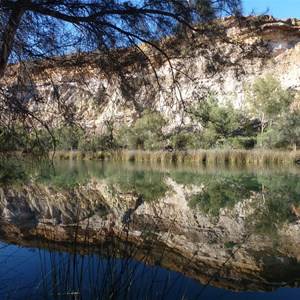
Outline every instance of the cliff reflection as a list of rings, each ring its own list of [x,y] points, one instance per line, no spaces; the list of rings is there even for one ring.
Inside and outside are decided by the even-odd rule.
[[[39,167],[24,168],[22,177],[15,186],[12,179],[3,183],[0,192],[0,201],[1,221],[0,234],[2,241],[26,246],[60,250],[81,255],[97,252],[102,257],[131,258],[150,265],[160,265],[184,274],[202,283],[235,290],[271,290],[281,286],[297,286],[300,272],[300,251],[298,246],[300,239],[300,226],[298,222],[300,202],[300,184],[298,171],[274,173],[233,170],[218,170],[166,167],[100,162],[61,162],[51,171],[47,168]]]

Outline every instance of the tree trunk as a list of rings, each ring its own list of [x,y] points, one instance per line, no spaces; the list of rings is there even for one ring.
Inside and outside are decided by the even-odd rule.
[[[5,70],[11,53],[14,45],[14,39],[23,15],[25,11],[24,6],[22,6],[22,1],[20,1],[16,3],[16,7],[11,12],[8,22],[7,21],[6,27],[3,33],[2,38],[0,49],[0,77],[1,79],[4,75]]]
[[[263,148],[263,135],[265,126],[264,113],[262,113],[261,116],[261,129],[260,136],[261,134],[260,139],[261,139],[260,141],[261,145],[260,146],[262,150]]]
[[[297,145],[295,141],[293,143],[293,151],[296,152],[297,150]]]

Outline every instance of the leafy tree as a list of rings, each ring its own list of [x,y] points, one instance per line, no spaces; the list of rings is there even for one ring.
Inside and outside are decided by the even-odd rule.
[[[199,148],[199,136],[200,135],[195,132],[188,131],[187,129],[183,129],[172,135],[170,138],[171,145],[173,149],[177,150],[181,150],[195,149]]]
[[[58,150],[77,150],[80,140],[84,137],[83,132],[81,128],[77,127],[62,127],[54,130],[54,134]]]
[[[279,134],[276,142],[280,144],[281,145],[287,145],[292,146],[295,151],[300,144],[300,108],[297,109],[295,109],[291,112],[289,112],[283,115],[281,119],[280,119],[276,128]]]
[[[272,126],[277,119],[288,109],[292,100],[292,96],[290,92],[284,89],[281,85],[280,81],[275,78],[272,74],[268,74],[263,78],[257,78],[254,82],[250,91],[248,91],[247,98],[250,105],[250,108],[255,117],[257,117],[260,121],[260,133],[262,136],[267,126]],[[263,142],[261,139],[261,147],[263,146]]]
[[[12,185],[16,185],[20,183],[20,184],[27,181],[29,179],[29,175],[26,171],[24,167],[25,166],[21,164],[15,160],[14,161],[6,159],[7,158],[0,157],[0,182],[1,186]]]
[[[151,112],[147,110],[142,113],[142,117],[136,121],[134,128],[135,135],[141,139],[143,144],[142,147],[147,150],[151,150],[159,148],[159,144],[163,141],[163,135],[162,128],[166,125],[166,121],[163,118],[159,112],[155,111]]]
[[[133,132],[132,128],[131,128],[127,126],[123,126],[117,130],[116,135],[116,141],[117,145],[121,148],[131,148],[131,149],[135,148],[136,142],[136,138]]]
[[[239,115],[230,102],[221,105],[215,95],[212,95],[207,98],[203,99],[199,102],[198,106],[192,109],[191,112],[193,118],[199,122],[203,128],[201,135],[205,145],[206,144],[208,148],[212,146],[219,140],[223,138],[226,139],[233,135],[235,129],[239,128]]]
[[[155,111],[151,112],[146,109],[142,114],[141,118],[137,120],[132,128],[124,127],[120,130],[118,134],[119,138],[119,144],[128,148],[133,149],[154,150],[162,148],[163,138],[163,126],[165,126],[166,122],[163,118],[159,112]]]
[[[23,150],[27,146],[29,138],[28,132],[18,126],[12,126],[10,127],[4,127],[0,128],[0,151],[3,152],[12,151]]]
[[[194,195],[190,197],[189,202],[189,206],[194,209],[198,209],[204,213],[211,216],[217,220],[219,218],[220,210],[223,208],[233,208],[236,203],[243,200],[247,198],[251,195],[252,191],[256,191],[258,189],[258,185],[257,181],[250,176],[243,176],[235,178],[234,176],[223,177],[217,176],[209,176],[205,175],[207,176],[203,180],[204,186],[203,191]]]

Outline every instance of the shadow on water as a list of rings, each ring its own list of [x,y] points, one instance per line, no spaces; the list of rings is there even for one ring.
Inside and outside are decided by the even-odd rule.
[[[4,299],[283,299],[298,299],[300,292],[298,288],[300,275],[300,251],[298,246],[300,239],[300,189],[299,170],[257,170],[193,168],[189,166],[175,167],[171,165],[164,166],[145,164],[102,162],[60,162],[50,169],[48,162],[6,162],[1,164],[0,210],[1,214],[0,225],[0,297]]]

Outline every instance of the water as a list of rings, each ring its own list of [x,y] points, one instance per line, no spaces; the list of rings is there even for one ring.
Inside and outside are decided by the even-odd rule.
[[[56,251],[47,251],[34,248],[22,247],[0,243],[1,253],[1,270],[0,274],[1,282],[1,290],[0,295],[1,299],[76,299],[81,297],[85,299],[106,299],[113,293],[115,299],[205,299],[299,299],[299,289],[280,288],[274,292],[249,292],[239,293],[202,285],[193,280],[173,271],[160,267],[152,267],[133,259],[125,260],[112,257],[108,259],[102,258],[96,255],[87,255],[83,256]]]
[[[43,164],[24,163],[17,166],[6,165],[2,167],[0,203],[1,218],[0,237],[0,299],[7,299],[148,299],[299,299],[300,257],[299,243],[300,239],[300,172],[297,168],[285,170],[272,169],[250,170],[210,168],[201,167],[103,162],[69,162],[57,162],[53,169]]]
[[[114,298],[126,299],[165,298],[176,299],[185,296],[189,298],[194,297],[199,287],[198,283],[179,274],[161,267],[152,267],[131,258],[123,259],[114,257],[104,258],[96,254],[84,255],[73,254],[52,250],[43,250],[35,248],[29,248],[1,243],[1,271],[0,275],[1,281],[1,297],[11,299],[24,299],[65,298],[69,299],[74,298],[108,299],[112,294]]]

